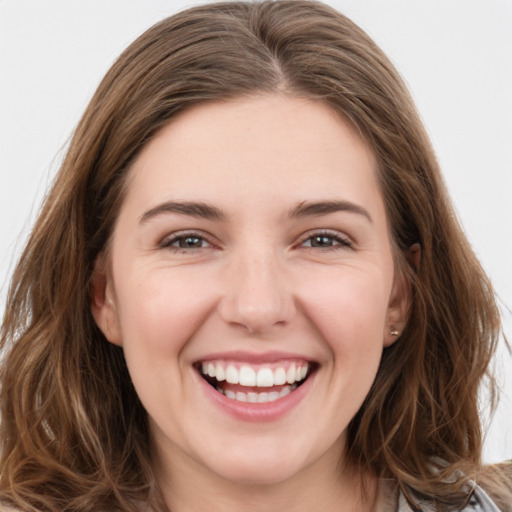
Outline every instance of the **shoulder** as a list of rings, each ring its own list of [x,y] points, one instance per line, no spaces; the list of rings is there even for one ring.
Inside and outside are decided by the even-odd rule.
[[[481,487],[475,484],[471,498],[466,506],[458,512],[501,512],[497,505]],[[397,512],[414,512],[412,508],[407,503],[403,495],[400,492],[399,499],[398,508]],[[436,512],[431,502],[421,501],[418,504],[420,507],[421,512]]]
[[[475,484],[474,492],[471,500],[467,508],[464,509],[464,512],[500,512],[500,510],[495,503],[483,489],[483,488]]]
[[[491,465],[484,467],[478,479],[478,483],[495,502],[499,509],[505,512],[512,512],[512,461]]]

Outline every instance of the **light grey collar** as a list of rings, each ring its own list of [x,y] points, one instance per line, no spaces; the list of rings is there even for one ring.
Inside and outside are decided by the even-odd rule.
[[[470,480],[467,484],[474,489],[474,491],[470,501],[466,507],[458,512],[500,512],[500,511],[494,502],[482,488]],[[401,492],[399,495],[397,512],[414,512],[407,503]],[[435,512],[432,503],[420,500],[418,504],[422,512]]]

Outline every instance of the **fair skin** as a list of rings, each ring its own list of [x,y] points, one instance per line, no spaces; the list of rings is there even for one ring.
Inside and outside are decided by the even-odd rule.
[[[130,170],[127,189],[104,264],[97,264],[92,309],[97,322],[110,342],[123,347],[132,380],[149,417],[154,450],[154,469],[168,507],[174,511],[272,511],[276,510],[344,512],[376,510],[376,481],[369,478],[366,497],[360,492],[360,475],[344,462],[346,430],[372,385],[384,347],[396,341],[390,331],[403,329],[408,303],[406,285],[396,274],[383,200],[377,183],[375,157],[353,128],[324,104],[280,94],[199,105],[180,114],[145,147]]]

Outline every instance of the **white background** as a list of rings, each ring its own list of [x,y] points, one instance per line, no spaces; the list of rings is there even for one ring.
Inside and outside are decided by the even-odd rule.
[[[501,299],[508,338],[512,340],[512,315],[504,306],[512,306],[512,0],[332,0],[327,2],[350,17],[370,34],[391,58],[409,85],[436,149],[458,212],[468,235],[491,278]],[[121,51],[146,28],[162,18],[195,3],[190,1],[136,0],[0,0],[0,313],[3,309],[8,280],[45,191],[60,163],[68,138],[101,78]],[[488,463],[512,457],[512,358],[503,345],[495,362],[505,393],[488,434],[484,457]]]

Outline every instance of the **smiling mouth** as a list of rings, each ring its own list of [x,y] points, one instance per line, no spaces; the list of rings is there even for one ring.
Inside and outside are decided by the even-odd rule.
[[[264,403],[273,402],[291,393],[306,381],[314,369],[315,364],[305,361],[292,362],[288,361],[270,365],[254,365],[245,363],[216,360],[200,362],[196,366],[201,376],[213,387],[219,392],[231,400],[248,403]]]

